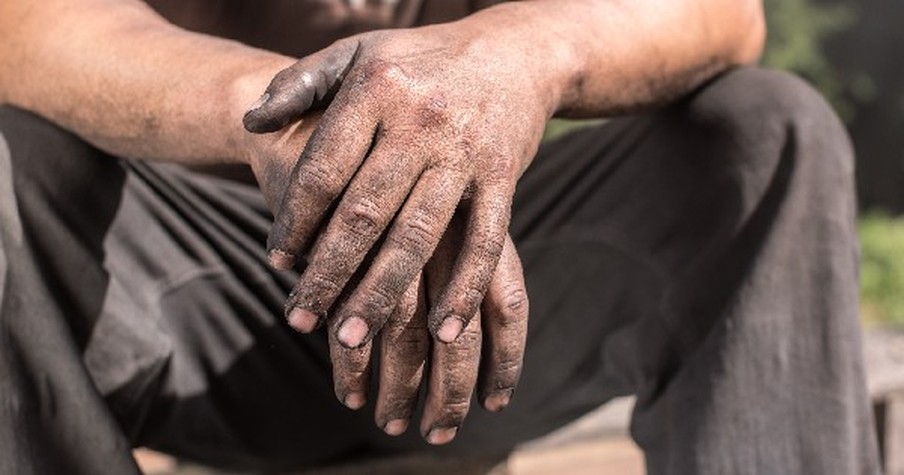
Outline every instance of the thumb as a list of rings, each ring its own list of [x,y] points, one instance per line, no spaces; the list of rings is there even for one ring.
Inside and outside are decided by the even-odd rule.
[[[251,133],[268,133],[276,131],[301,118],[304,113],[315,107],[321,106],[330,101],[340,86],[352,64],[360,43],[357,39],[341,40],[318,52],[301,59],[275,76],[261,97],[246,113],[243,118],[244,127]]]

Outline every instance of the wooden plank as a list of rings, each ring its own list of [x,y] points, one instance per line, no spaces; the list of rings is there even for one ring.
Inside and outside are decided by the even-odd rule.
[[[885,462],[885,470],[887,475],[904,475],[904,392],[888,398],[885,405],[884,429],[884,438],[883,442]]]
[[[616,438],[588,440],[563,446],[521,451],[517,451],[508,459],[508,475],[545,475],[552,474],[575,475],[602,475],[606,474],[629,475],[643,475],[645,471],[643,455],[639,448],[628,437],[616,437]]]

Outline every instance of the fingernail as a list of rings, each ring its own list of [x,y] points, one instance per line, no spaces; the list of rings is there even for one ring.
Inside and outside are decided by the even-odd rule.
[[[288,319],[289,325],[296,330],[303,333],[310,333],[315,329],[318,323],[319,319],[315,314],[307,310],[298,307],[294,307],[289,314]]]
[[[351,317],[342,324],[338,332],[337,336],[340,342],[346,347],[353,348],[360,346],[368,334],[369,328],[366,322],[362,319],[358,317]]]
[[[430,431],[427,437],[428,442],[433,445],[442,445],[448,443],[453,440],[457,432],[458,427],[452,427],[450,428],[435,428]]]
[[[458,317],[447,317],[442,323],[437,333],[438,338],[443,342],[450,343],[456,339],[463,329],[463,323]]]
[[[348,408],[355,410],[359,409],[364,406],[366,400],[363,394],[358,392],[349,393],[345,398],[344,403]]]
[[[270,98],[270,94],[266,92],[260,96],[258,100],[255,103],[251,105],[247,112],[251,112],[263,106]]]
[[[484,405],[487,410],[495,412],[503,410],[509,403],[514,390],[511,389],[492,392],[486,399]]]
[[[271,266],[276,269],[281,270],[289,270],[293,268],[295,259],[295,255],[278,249],[274,249],[268,252],[268,258]]]
[[[395,436],[399,436],[405,432],[408,426],[408,421],[403,419],[397,419],[389,422],[385,425],[383,429],[388,435]]]

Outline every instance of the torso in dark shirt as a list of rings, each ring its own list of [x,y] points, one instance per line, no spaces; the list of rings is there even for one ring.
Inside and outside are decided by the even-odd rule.
[[[173,23],[191,30],[238,40],[251,45],[295,56],[303,56],[326,46],[336,40],[353,34],[376,29],[394,28],[450,21],[463,17],[478,9],[500,1],[488,0],[147,0],[150,5]]]

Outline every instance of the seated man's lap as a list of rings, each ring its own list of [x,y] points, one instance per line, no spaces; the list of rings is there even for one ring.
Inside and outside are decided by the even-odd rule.
[[[663,111],[601,125],[545,145],[520,184],[513,211],[512,233],[524,262],[532,311],[524,374],[511,406],[499,415],[475,407],[448,451],[504,448],[562,425],[614,396],[657,386],[695,352],[721,318],[720,307],[733,296],[751,265],[751,253],[768,235],[772,216],[754,226],[764,228],[746,244],[737,230],[756,215],[759,201],[775,183],[788,126],[778,123],[794,114],[774,111],[780,101],[733,94],[765,80],[770,85],[797,88],[760,71],[743,71],[718,80],[698,95]],[[101,303],[67,315],[83,350],[87,370],[134,441],[212,463],[282,467],[327,461],[347,454],[426,449],[415,430],[392,440],[372,424],[372,405],[353,413],[334,400],[324,335],[295,336],[281,320],[282,302],[295,276],[275,273],[266,266],[263,249],[269,219],[260,196],[253,189],[167,167],[110,162],[114,185],[86,179],[76,195],[93,194],[107,207],[108,220],[94,219],[95,232],[77,233],[93,252],[78,253],[108,276],[93,285]],[[38,213],[65,212],[58,226],[77,226],[78,208],[86,203],[70,197]],[[64,245],[42,246],[47,259],[70,265]],[[61,284],[80,289],[86,284],[73,276]],[[685,306],[664,317],[663,305]],[[691,295],[671,295],[677,287]],[[34,226],[48,226],[36,215]]]

